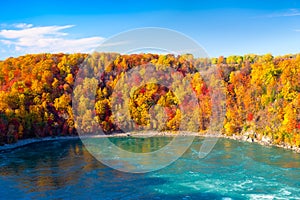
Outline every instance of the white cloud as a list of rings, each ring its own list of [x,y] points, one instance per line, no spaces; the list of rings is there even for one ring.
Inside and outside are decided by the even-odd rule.
[[[102,42],[104,38],[100,37],[88,37],[75,39],[67,38],[68,34],[63,30],[69,29],[75,25],[55,26],[39,26],[35,27],[31,24],[19,23],[21,24],[14,24],[11,26],[15,28],[13,28],[0,30],[0,43],[4,46],[8,49],[10,49],[12,55],[18,54],[37,53],[41,53],[45,52],[50,53],[65,52],[63,53],[82,52],[89,52],[93,49],[97,47]]]
[[[65,29],[73,27],[73,25],[67,25],[65,26],[51,26],[37,27],[23,28],[19,30],[5,30],[5,29],[0,31],[0,36],[1,36],[8,39],[27,38],[34,38],[43,37],[52,35],[53,36],[63,36],[68,34],[61,32],[58,31]]]
[[[20,29],[25,28],[30,28],[34,25],[30,24],[22,23],[17,23],[19,24],[14,24],[12,25],[16,28],[22,28]]]
[[[300,16],[300,11],[296,9],[289,9],[288,11],[279,13],[276,13],[272,14],[266,16],[270,18],[277,17],[287,17]]]
[[[12,41],[8,40],[0,40],[0,43],[2,43],[6,45],[12,45],[14,43]]]
[[[275,12],[267,14],[255,16],[251,17],[255,19],[260,18],[270,18],[287,17],[295,17],[300,16],[300,11],[297,9],[290,9],[286,10],[283,10],[279,12]]]

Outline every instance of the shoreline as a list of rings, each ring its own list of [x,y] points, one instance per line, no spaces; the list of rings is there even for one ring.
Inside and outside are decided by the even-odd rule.
[[[272,147],[276,147],[284,149],[289,150],[295,153],[300,153],[300,147],[291,146],[286,144],[273,144],[271,141],[271,139],[265,137],[264,136],[262,140],[257,140],[255,137],[254,139],[246,136],[244,135],[235,135],[231,136],[221,135],[220,138],[225,138],[234,140],[239,141],[251,143],[255,143],[260,145],[263,146]]]
[[[88,138],[94,138],[125,137],[142,138],[157,137],[168,137],[183,136],[206,137],[212,137],[229,139],[242,142],[255,143],[263,146],[274,147],[282,148],[296,153],[300,153],[300,147],[290,146],[283,144],[272,144],[270,139],[264,138],[261,140],[253,139],[244,135],[234,135],[230,136],[219,134],[200,134],[197,132],[185,132],[183,131],[179,133],[169,132],[168,131],[162,132],[152,132],[150,131],[146,133],[144,132],[138,132],[118,133],[114,133],[106,135],[90,135],[80,136],[76,135],[70,136],[60,136],[52,137],[36,138],[32,138],[24,139],[12,144],[6,144],[0,147],[0,153],[6,151],[12,150],[26,146],[35,143],[50,141],[65,140],[70,140]]]

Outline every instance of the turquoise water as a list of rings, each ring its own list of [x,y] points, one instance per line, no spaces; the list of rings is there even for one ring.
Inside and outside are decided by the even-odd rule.
[[[300,199],[300,155],[287,150],[271,147],[264,147],[259,145],[225,139],[220,139],[211,153],[204,159],[198,159],[198,152],[202,142],[202,138],[196,138],[189,150],[174,163],[158,171],[142,174],[123,173],[110,168],[97,161],[84,147],[80,140],[55,141],[38,143],[33,144],[7,152],[0,153],[0,199],[263,199]],[[116,138],[110,139],[117,145],[127,150],[141,152],[156,150],[166,145],[171,139],[165,137],[157,138],[141,139]]]

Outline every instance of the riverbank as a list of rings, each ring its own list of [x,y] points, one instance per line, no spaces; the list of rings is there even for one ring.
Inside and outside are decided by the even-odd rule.
[[[235,135],[231,136],[221,135],[218,137],[225,138],[240,141],[252,143],[256,143],[261,145],[264,146],[272,146],[282,148],[289,150],[290,150],[296,153],[300,153],[300,148],[298,147],[285,144],[274,144],[270,138],[264,136],[261,140],[257,140],[256,138],[252,138],[246,135]]]
[[[295,146],[291,146],[283,143],[284,144],[274,144],[271,139],[265,136],[263,136],[261,140],[259,140],[255,137],[251,137],[251,134],[253,135],[257,135],[255,133],[249,133],[242,135],[235,135],[229,136],[221,134],[216,133],[214,134],[200,134],[196,132],[181,132],[178,134],[177,134],[173,132],[159,132],[151,135],[156,136],[175,136],[173,135],[188,136],[213,137],[224,138],[239,141],[253,143],[257,143],[263,146],[273,146],[277,147],[282,148],[293,151],[297,153],[300,153],[300,148]],[[143,134],[136,133],[138,134],[130,134],[136,137],[145,137],[145,134],[141,133]]]
[[[284,144],[277,145],[272,143],[271,139],[262,136],[262,140],[257,140],[256,138],[252,138],[247,135],[234,135],[230,136],[219,134],[200,134],[196,132],[183,132],[185,131],[179,132],[155,132],[151,132],[140,132],[120,133],[116,133],[105,135],[98,135],[74,136],[62,136],[52,137],[36,138],[20,140],[18,142],[11,144],[6,144],[0,147],[0,152],[14,149],[22,147],[33,143],[49,141],[65,140],[76,139],[90,138],[113,137],[134,137],[138,138],[161,137],[165,137],[184,136],[215,137],[220,138],[224,138],[243,142],[256,143],[265,146],[273,146],[286,149],[300,154],[300,147],[291,146]]]

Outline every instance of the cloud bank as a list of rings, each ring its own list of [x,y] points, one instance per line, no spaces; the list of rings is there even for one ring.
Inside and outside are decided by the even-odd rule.
[[[31,24],[22,23],[20,24],[14,24],[10,26],[5,25],[10,28],[0,30],[0,46],[1,52],[9,53],[12,55],[20,54],[39,53],[56,53],[61,52],[65,53],[84,52],[89,52],[98,46],[102,42],[104,38],[100,37],[89,37],[74,39],[69,37],[69,34],[64,31],[75,26],[74,25],[56,26],[35,26]]]

